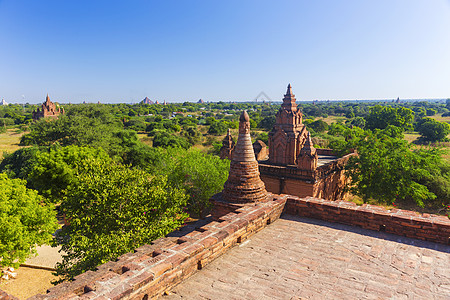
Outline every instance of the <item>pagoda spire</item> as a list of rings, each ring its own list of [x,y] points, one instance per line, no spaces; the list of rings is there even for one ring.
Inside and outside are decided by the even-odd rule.
[[[286,94],[284,95],[282,107],[287,110],[290,111],[296,111],[297,109],[296,99],[294,93],[293,95],[291,84],[290,86],[290,82],[288,85]]]

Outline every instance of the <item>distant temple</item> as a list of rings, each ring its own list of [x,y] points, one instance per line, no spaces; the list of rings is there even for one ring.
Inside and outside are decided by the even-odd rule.
[[[60,114],[64,114],[65,112],[63,107],[62,109],[58,106],[57,108],[54,103],[50,101],[49,95],[47,93],[46,101],[41,105],[41,109],[38,108],[37,111],[33,112],[32,114],[33,120],[37,120],[43,118],[57,118]]]
[[[8,104],[3,98],[1,102],[0,101],[0,106],[7,106]]]
[[[141,103],[146,104],[150,104],[150,105],[155,103],[147,97],[145,97],[141,102]]]

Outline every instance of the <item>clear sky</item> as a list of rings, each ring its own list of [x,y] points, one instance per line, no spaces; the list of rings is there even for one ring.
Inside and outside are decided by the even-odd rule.
[[[253,100],[262,90],[273,100],[280,100],[290,82],[298,100],[425,98],[450,98],[450,0],[319,0],[295,1],[231,0],[223,1],[169,0],[165,1],[61,0],[0,0],[0,97],[8,102],[33,103],[43,102],[48,92],[53,101],[66,102],[138,102],[147,96],[153,100],[173,102],[202,100],[209,101],[234,101]]]

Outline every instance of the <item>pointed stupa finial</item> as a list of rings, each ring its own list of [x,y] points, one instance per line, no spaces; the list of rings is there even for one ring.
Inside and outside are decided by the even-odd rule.
[[[49,95],[47,92],[46,101],[47,102],[51,101],[50,100]]]
[[[292,95],[292,88],[290,84],[290,82],[287,87],[287,90],[286,95]]]

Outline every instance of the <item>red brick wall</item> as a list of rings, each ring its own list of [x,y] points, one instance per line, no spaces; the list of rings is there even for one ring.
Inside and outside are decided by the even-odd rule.
[[[450,244],[450,219],[444,216],[440,216],[427,214],[420,214],[410,211],[396,209],[388,210],[382,207],[366,204],[362,206],[358,206],[354,203],[345,201],[328,201],[311,197],[307,198],[300,198],[289,196],[285,208],[285,213],[306,217],[320,219],[331,222],[357,226],[368,229],[390,233],[413,238],[446,244]]]

